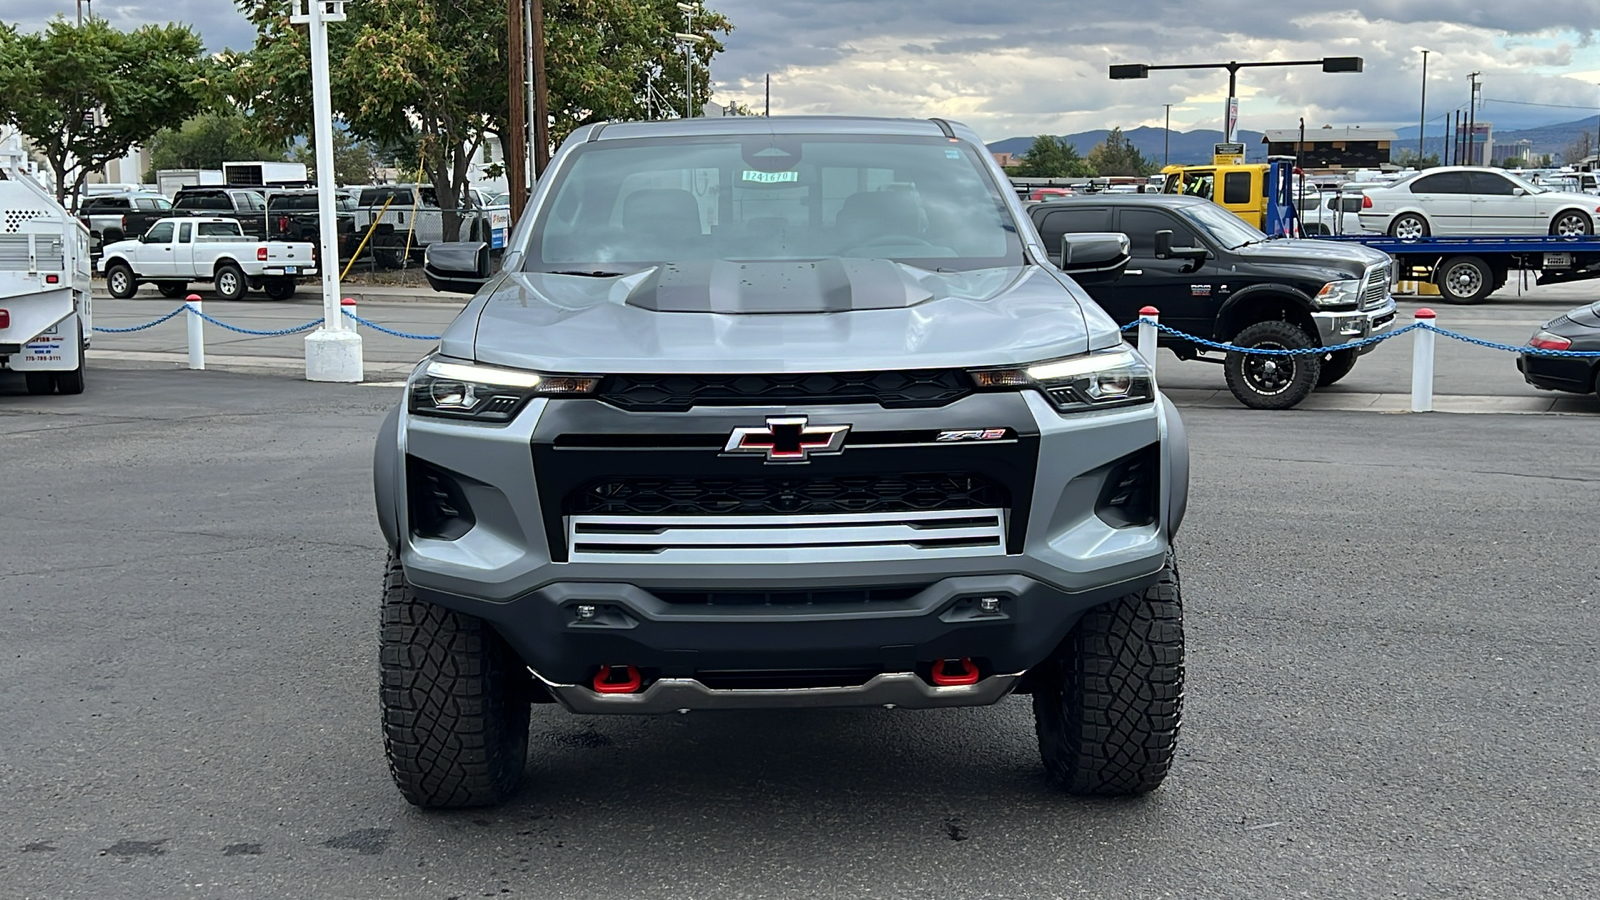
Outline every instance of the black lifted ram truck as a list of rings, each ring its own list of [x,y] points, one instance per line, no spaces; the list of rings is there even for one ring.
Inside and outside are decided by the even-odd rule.
[[[1336,346],[1388,330],[1396,315],[1391,293],[1393,266],[1388,255],[1362,246],[1316,240],[1272,239],[1219,206],[1199,198],[1144,194],[1097,194],[1032,205],[1028,212],[1054,262],[1060,265],[1064,235],[1121,231],[1129,237],[1131,258],[1119,279],[1080,283],[1121,326],[1136,320],[1145,305],[1159,309],[1161,323],[1196,337],[1246,348],[1287,349]],[[1158,341],[1184,359],[1223,363],[1229,389],[1246,407],[1283,410],[1299,404],[1313,389],[1333,384],[1350,372],[1359,356],[1377,345],[1316,355],[1278,356],[1213,351],[1164,332]]]

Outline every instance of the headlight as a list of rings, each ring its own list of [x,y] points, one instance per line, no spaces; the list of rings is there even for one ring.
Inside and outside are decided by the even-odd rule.
[[[985,389],[1034,388],[1040,390],[1060,412],[1070,412],[1126,406],[1153,401],[1155,389],[1151,369],[1130,347],[1124,345],[1118,348],[1017,368],[980,370],[971,373],[978,386]]]
[[[1359,301],[1362,282],[1360,278],[1330,282],[1324,285],[1313,300],[1317,305],[1323,307],[1331,307],[1345,305],[1355,305]]]
[[[433,360],[425,363],[413,374],[408,389],[408,408],[413,414],[506,423],[534,396],[577,396],[593,394],[601,379],[591,376],[547,375],[521,370]]]

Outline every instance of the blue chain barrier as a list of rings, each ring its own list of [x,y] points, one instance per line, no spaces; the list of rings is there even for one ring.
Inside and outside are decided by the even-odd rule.
[[[1157,329],[1201,347],[1228,352],[1237,352],[1253,355],[1289,356],[1321,354],[1360,348],[1375,344],[1421,329],[1471,344],[1508,352],[1538,356],[1577,358],[1600,358],[1600,351],[1580,351],[1545,349],[1522,345],[1510,345],[1479,339],[1437,327],[1427,322],[1419,322],[1363,339],[1336,345],[1291,349],[1271,349],[1236,346],[1230,343],[1212,341],[1189,334],[1158,322],[1150,321]],[[1140,318],[1122,327],[1121,331],[1128,331],[1149,320]]]
[[[402,338],[416,340],[437,341],[441,339],[442,335],[426,335],[409,333],[392,329],[365,319],[346,309],[342,309],[343,314],[359,324],[390,335]]]
[[[234,332],[254,336],[285,336],[303,332],[323,324],[324,318],[319,318],[301,325],[284,329],[272,330],[257,330],[238,327],[218,320],[186,304],[190,311],[205,321]]]
[[[92,330],[96,332],[109,333],[129,333],[141,331],[154,327],[167,321],[184,312],[187,308],[187,304],[179,306],[171,312],[150,322],[130,327],[106,327],[94,326]]]

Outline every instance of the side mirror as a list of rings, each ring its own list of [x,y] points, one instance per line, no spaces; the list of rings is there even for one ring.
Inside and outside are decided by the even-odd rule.
[[[1520,197],[1526,195],[1526,190],[1520,187],[1514,187],[1512,193],[1513,197],[1514,196]]]
[[[1062,236],[1060,269],[1083,285],[1113,283],[1119,279],[1130,259],[1130,242],[1126,234],[1110,232],[1066,234]]]
[[[1208,251],[1200,247],[1194,247],[1174,248],[1172,244],[1173,233],[1169,230],[1155,231],[1155,255],[1157,259],[1175,259],[1206,260],[1210,255]]]
[[[489,246],[482,242],[436,242],[428,245],[424,255],[424,273],[433,290],[440,292],[474,294],[490,279]]]

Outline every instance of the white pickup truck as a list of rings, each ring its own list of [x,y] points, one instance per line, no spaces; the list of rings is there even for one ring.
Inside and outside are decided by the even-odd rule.
[[[247,239],[237,219],[188,217],[160,219],[139,238],[105,245],[100,262],[110,295],[121,300],[134,296],[140,283],[155,283],[165,297],[182,297],[190,282],[212,281],[221,300],[240,300],[250,288],[262,288],[271,299],[282,300],[293,296],[299,277],[317,275],[313,245],[307,242],[261,241]]]
[[[82,394],[85,383],[84,353],[92,332],[89,233],[86,227],[56,202],[52,195],[21,168],[23,157],[20,141],[14,134],[0,143],[0,368],[23,372],[29,394]]]

